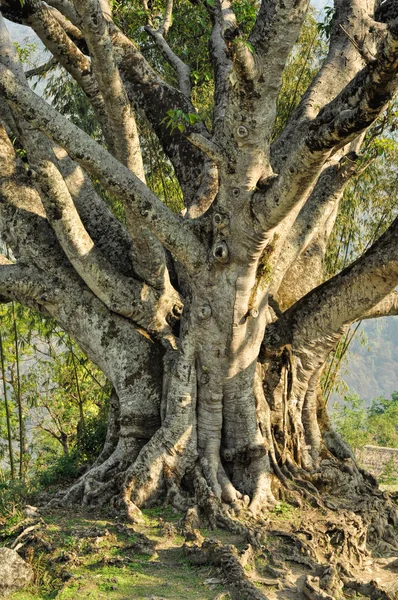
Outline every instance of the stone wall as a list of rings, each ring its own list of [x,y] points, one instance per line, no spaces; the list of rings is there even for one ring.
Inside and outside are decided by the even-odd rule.
[[[385,467],[391,460],[395,467],[395,471],[394,475],[398,478],[398,448],[391,448],[368,445],[359,450],[356,450],[355,454],[360,466],[364,468],[377,478],[382,474]]]

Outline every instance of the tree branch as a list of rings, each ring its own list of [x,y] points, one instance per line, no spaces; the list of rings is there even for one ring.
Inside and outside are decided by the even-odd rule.
[[[146,26],[145,29],[151,36],[154,40],[159,48],[162,54],[175,71],[177,75],[178,83],[178,89],[188,98],[190,98],[191,94],[190,68],[176,55],[167,42],[161,30],[162,28],[155,30],[151,26]]]
[[[289,284],[288,272],[295,262],[315,238],[322,238],[325,247],[336,216],[340,200],[348,183],[358,170],[356,153],[350,153],[325,169],[320,176],[309,198],[299,213],[291,229],[285,239],[281,238],[277,242],[279,249],[272,256],[274,267],[272,283],[270,289],[271,294],[276,298],[283,279],[287,277],[284,296],[294,297],[291,283]],[[296,301],[313,287],[312,283],[314,276],[317,280],[315,285],[318,285],[321,273],[316,273],[307,271],[308,284],[304,278],[299,279],[303,291],[293,299]],[[323,260],[323,254],[320,258],[322,266]]]
[[[200,134],[193,133],[188,136],[188,138],[193,145],[199,148],[215,163],[219,165],[223,162],[223,158],[221,149],[217,145],[216,143]]]
[[[146,224],[159,240],[190,270],[205,260],[204,249],[201,243],[193,232],[189,224],[175,215],[131,172],[91,138],[32,92],[18,82],[10,71],[0,65],[0,85],[1,93],[20,110],[26,119],[67,150],[68,154],[86,169],[96,175],[101,181],[104,187],[126,202],[141,223]]]
[[[376,48],[375,44],[379,41],[380,29],[369,17],[372,8],[364,5],[363,0],[334,0],[334,12],[328,54],[320,70],[307,90],[284,130],[271,147],[272,164],[275,172],[280,172],[286,159],[288,151],[297,146],[301,138],[307,136],[309,124],[317,115],[322,108],[344,89],[365,64],[360,55],[348,39],[342,28],[349,30],[352,36],[368,45],[373,53]],[[364,31],[368,32],[363,40]]]
[[[229,0],[216,0],[214,9],[210,11],[213,22],[213,27],[209,43],[211,60],[213,65],[215,81],[213,126],[216,138],[220,128],[222,128],[225,114],[228,97],[229,83],[228,77],[232,68],[232,61],[226,50],[227,50],[224,38],[224,31],[229,28],[232,32],[236,31],[237,27],[235,16],[231,8]]]
[[[54,287],[54,281],[51,280],[46,273],[42,273],[33,267],[29,267],[10,263],[4,261],[4,256],[0,260],[0,295],[10,301],[14,299],[18,301],[30,301],[46,307],[49,305],[57,302],[60,291]]]
[[[54,69],[58,66],[58,62],[53,56],[49,61],[37,67],[28,70],[25,73],[26,78],[29,79],[35,77],[40,77],[46,74]]]
[[[398,79],[396,75],[398,68],[398,20],[395,29],[391,26],[382,42],[374,64],[366,66],[336,98],[325,107],[311,123],[307,134],[302,136],[285,161],[279,176],[273,181],[265,192],[255,194],[253,200],[253,210],[263,228],[267,230],[277,225],[288,213],[308,192],[311,186],[319,175],[325,162],[332,152],[344,146],[371,125],[398,89]]]
[[[112,44],[108,32],[108,19],[104,16],[102,6],[98,0],[84,0],[76,4],[76,9],[81,19],[84,35],[89,48],[92,67],[102,95],[108,117],[109,127],[113,140],[113,154],[145,183],[145,176],[138,131],[134,115],[117,66],[114,59]],[[135,216],[131,214],[127,204],[126,209],[127,223],[132,237],[135,262],[138,274],[149,283],[160,289],[165,288],[171,288],[165,264],[165,257],[163,248],[157,239],[145,227],[138,226]]]
[[[371,319],[376,318],[392,316],[398,316],[398,292],[394,290],[378,303],[370,310],[362,315],[359,320]]]
[[[168,128],[164,121],[168,110],[180,109],[185,114],[196,113],[195,108],[186,96],[179,91],[165,82],[151,67],[132,41],[125,36],[113,23],[109,23],[109,29],[112,42],[117,51],[115,55],[130,102],[139,106],[144,112],[160,142],[166,154],[172,163],[183,192],[187,207],[198,202],[198,190],[205,175],[204,168],[205,156],[197,149],[192,146],[185,136],[193,132],[207,134],[207,130],[202,122],[187,126],[184,133]]]
[[[77,272],[95,295],[103,301],[109,309],[132,320],[150,332],[170,336],[170,328],[165,318],[172,312],[174,304],[178,301],[178,297],[168,297],[167,303],[163,297],[160,307],[154,292],[146,285],[117,273],[98,250],[85,229],[76,210],[64,180],[52,162],[44,159],[34,162],[39,176],[39,184],[42,191],[42,198],[48,218],[66,255]]]
[[[296,344],[312,344],[320,340],[336,334],[346,325],[359,319],[374,307],[393,291],[398,282],[398,217],[388,229],[372,246],[368,251],[351,265],[335,276],[313,290],[284,313],[286,319],[292,328]]]
[[[276,99],[279,91],[283,71],[290,52],[298,37],[309,4],[309,0],[275,0],[271,2],[267,0],[262,0],[256,20],[249,37],[249,41],[255,49],[256,61],[262,74],[264,93],[271,97],[272,104],[276,103]]]
[[[39,137],[29,124],[21,119],[17,125],[7,104],[3,101],[0,108],[1,118],[11,122],[11,127],[14,133],[18,131],[22,140],[26,140],[27,145],[36,149],[36,145],[45,147],[49,156],[52,157],[54,151],[58,160],[58,165],[85,226],[97,246],[104,254],[116,270],[130,276],[134,273],[132,264],[129,258],[131,250],[131,240],[123,226],[110,211],[103,200],[98,196],[91,181],[82,169],[68,157],[67,153],[61,147],[51,148],[50,143],[45,136]],[[22,84],[26,83],[24,74],[13,44],[3,21],[0,21],[0,37],[2,60],[12,71]],[[36,138],[32,145],[31,137]]]
[[[129,246],[135,266],[135,270],[138,275],[156,288],[164,290],[172,299],[175,295],[170,283],[163,247],[147,228],[139,226],[128,207],[126,207],[127,220],[133,239]],[[39,137],[24,120],[20,118],[19,127],[27,149],[29,148],[28,154],[34,157],[37,152],[37,148],[41,146],[46,147],[46,151],[51,160],[53,160],[52,151],[48,143]],[[14,47],[11,42],[3,22],[1,29],[2,46],[7,53],[8,59],[7,64],[21,83],[26,86],[26,81]],[[118,140],[115,136],[114,146],[118,146]],[[92,198],[92,189],[88,195]],[[126,108],[130,111],[130,107],[128,103]],[[143,177],[143,166],[141,161],[142,173]],[[76,193],[81,196],[81,190]],[[128,258],[124,257],[123,262]],[[87,190],[87,181],[85,187]]]
[[[143,4],[148,16],[148,23],[145,29],[152,37],[162,53],[164,57],[176,72],[178,80],[178,89],[188,98],[190,98],[191,92],[190,69],[174,52],[166,40],[166,37],[172,23],[173,4],[173,0],[166,0],[166,6],[163,20],[158,29],[154,28],[147,2],[144,0]]]
[[[113,140],[114,155],[144,182],[145,180],[144,169],[137,128],[134,116],[117,67],[114,60],[112,44],[108,32],[107,22],[104,17],[98,0],[80,0],[76,4],[76,9],[81,19],[84,34],[90,53],[92,68],[99,87],[100,92],[103,98]]]
[[[115,217],[106,204],[98,195],[90,179],[82,168],[70,158],[63,148],[55,146],[53,151],[57,159],[57,166],[63,177],[84,226],[97,247],[111,264],[115,270],[127,276],[135,276],[134,265],[130,257],[132,241],[126,229],[119,220]]]
[[[57,10],[69,20],[73,24],[78,27],[80,24],[78,16],[76,12],[72,3],[68,0],[48,0],[46,3]]]
[[[112,148],[114,143],[112,133],[109,128],[105,104],[97,83],[92,73],[90,61],[71,40],[59,22],[54,16],[51,9],[39,0],[26,0],[20,9],[24,24],[31,26],[46,47],[78,83],[86,95],[99,121],[108,145]],[[13,0],[14,3],[19,1]]]
[[[398,17],[395,22],[391,24],[381,44],[374,62],[363,68],[337,97],[321,110],[317,118],[312,122],[307,144],[314,151],[342,146],[352,139],[372,123],[395,94],[398,88],[398,81],[396,76],[398,68]]]
[[[136,389],[139,398],[147,371],[142,369],[143,360],[151,362],[159,360],[158,345],[148,340],[148,336],[141,334],[133,323],[110,311],[87,287],[74,270],[59,247],[53,231],[45,217],[39,195],[29,180],[25,166],[16,157],[14,149],[7,136],[4,128],[0,128],[0,235],[22,263],[36,266],[39,272],[44,273],[47,283],[54,278],[55,283],[54,288],[61,290],[56,303],[47,305],[49,314],[75,339],[84,351],[103,371],[108,378],[114,381],[119,394],[128,387]],[[151,380],[149,388],[144,384],[145,394],[152,394],[157,398],[158,390],[158,380]],[[23,298],[18,300],[35,309],[42,308]],[[125,373],[130,374],[132,383],[126,384]]]

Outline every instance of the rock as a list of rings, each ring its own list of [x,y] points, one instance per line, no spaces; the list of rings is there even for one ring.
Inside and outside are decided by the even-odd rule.
[[[40,515],[38,507],[27,505],[26,505],[23,510],[25,516],[30,517],[36,517]]]
[[[0,597],[4,597],[15,590],[23,588],[31,582],[33,578],[33,571],[30,565],[23,560],[15,551],[9,548],[0,548]]]

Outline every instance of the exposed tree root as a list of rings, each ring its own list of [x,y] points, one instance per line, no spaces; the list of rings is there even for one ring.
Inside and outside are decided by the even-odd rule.
[[[218,541],[209,539],[204,541],[200,546],[196,544],[189,545],[185,545],[185,553],[191,562],[198,565],[209,564],[220,567],[225,578],[230,593],[233,600],[267,600],[267,598],[247,577],[244,567],[241,563],[240,558],[235,547],[230,545],[225,546]]]
[[[335,597],[332,596],[320,588],[320,583],[318,577],[307,576],[303,588],[303,592],[304,596],[310,600],[334,600]]]
[[[255,532],[249,524],[231,516],[229,507],[221,503],[212,490],[203,475],[199,467],[195,469],[194,487],[195,485],[195,499],[197,503],[197,507],[194,514],[194,519],[198,518],[201,523],[214,529],[218,527],[233,533],[241,535],[250,543],[255,547],[258,547],[259,542]],[[185,521],[187,530],[190,525],[190,520],[186,518]]]
[[[101,506],[108,504],[111,498],[120,491],[126,470],[133,460],[134,461],[140,449],[139,445],[132,447],[126,448],[120,440],[118,445],[114,452],[101,463],[98,461],[85,473],[81,476],[79,480],[66,491],[59,492],[54,499],[50,501],[49,506],[67,506],[74,504]]]
[[[398,513],[396,505],[387,494],[381,491],[372,477],[360,470],[353,459],[349,457],[342,462],[332,459],[322,461],[320,470],[314,475],[313,479],[325,500],[325,504],[332,510],[340,512],[344,508],[361,517],[363,524],[363,536],[357,547],[362,550],[368,544],[375,553],[393,556],[398,555],[398,536],[397,532],[398,520]]]
[[[384,590],[380,588],[379,584],[375,581],[371,581],[368,583],[360,582],[356,580],[346,581],[344,585],[345,589],[350,589],[372,600],[396,600],[396,598]]]

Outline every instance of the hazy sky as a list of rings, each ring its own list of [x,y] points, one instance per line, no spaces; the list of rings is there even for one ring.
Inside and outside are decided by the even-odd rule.
[[[312,0],[311,2],[315,7],[320,9],[327,5],[327,0]],[[332,4],[331,0],[330,0],[329,4]]]

